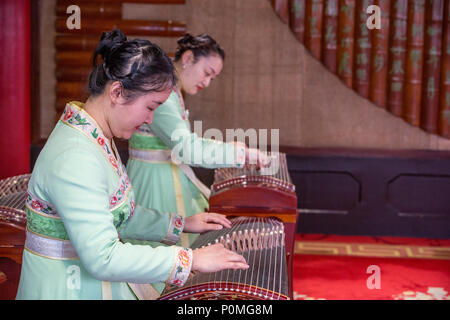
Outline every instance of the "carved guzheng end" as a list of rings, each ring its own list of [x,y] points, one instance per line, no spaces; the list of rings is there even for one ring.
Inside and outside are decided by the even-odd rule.
[[[30,174],[24,174],[26,175],[15,176],[0,180],[0,257],[7,257],[13,259],[16,263],[21,264],[23,247],[25,242],[26,216],[25,209],[25,202],[27,195],[27,188]]]
[[[235,168],[217,169],[215,173],[214,182],[211,188],[210,207],[209,211],[226,214],[232,222],[232,227],[206,233],[199,236],[191,247],[195,249],[219,242],[229,249],[243,255],[250,266],[249,270],[225,270],[214,273],[194,273],[182,288],[169,287],[163,293],[159,299],[224,299],[292,299],[292,257],[297,220],[297,199],[294,186],[289,175],[285,154],[281,153],[271,154],[273,160],[271,166],[262,170],[251,165],[241,169]]]

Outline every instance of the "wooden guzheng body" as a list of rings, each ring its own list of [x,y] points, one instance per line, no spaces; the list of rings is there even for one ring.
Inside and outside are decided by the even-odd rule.
[[[25,240],[26,219],[25,206],[25,202],[27,195],[27,187],[30,176],[30,174],[26,174],[24,175],[11,177],[0,180],[0,257],[7,257],[14,260],[16,263],[21,264],[23,247]]]
[[[31,175],[27,174],[18,176],[10,177],[0,180],[0,300],[5,299],[14,299],[16,295],[21,267],[23,250],[24,250],[26,222],[25,203],[27,195],[27,187],[30,176]]]
[[[229,249],[242,254],[250,266],[249,270],[225,270],[214,273],[198,273],[191,276],[182,288],[171,287],[166,289],[159,299],[174,299],[178,300],[185,299],[288,299],[292,298],[292,257],[297,221],[297,199],[294,186],[289,175],[285,154],[281,153],[271,154],[273,160],[271,167],[260,170],[254,166],[248,166],[244,169],[230,168],[216,170],[209,201],[210,207],[209,211],[226,214],[232,222],[231,229],[224,228],[218,231],[213,231],[200,235],[192,245],[193,249],[198,248],[219,242]]]

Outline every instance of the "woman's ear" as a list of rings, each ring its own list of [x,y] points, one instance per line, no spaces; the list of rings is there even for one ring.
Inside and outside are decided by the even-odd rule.
[[[194,56],[192,51],[190,50],[188,50],[183,53],[181,58],[182,60],[182,66],[184,70],[188,65],[193,64],[194,60]]]
[[[118,81],[113,81],[109,87],[109,96],[113,104],[122,104],[126,101],[125,100],[123,96],[123,88],[120,82]]]

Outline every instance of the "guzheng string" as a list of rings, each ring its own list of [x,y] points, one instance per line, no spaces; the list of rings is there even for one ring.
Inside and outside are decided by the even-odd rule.
[[[286,156],[284,153],[270,153],[271,163],[266,167],[260,168],[255,165],[246,165],[242,168],[224,168],[215,171],[214,177],[215,183],[214,181],[212,192],[217,192],[226,189],[235,184],[269,185],[272,187],[279,188],[284,191],[291,192],[295,192],[295,187],[292,183],[288,170]]]
[[[204,237],[201,242],[196,243],[196,247],[199,248],[211,245],[211,241],[217,242],[221,242],[226,248],[231,249],[231,239],[229,235],[235,233],[239,228],[241,221],[238,221],[238,223],[233,223],[231,229],[224,228],[211,234],[211,237]],[[207,280],[208,290],[211,290],[211,281],[214,289],[216,287],[216,279],[217,273],[209,273]],[[197,281],[194,283],[198,285],[200,280],[197,276]],[[223,273],[224,271],[218,272]],[[229,269],[226,270],[229,272]]]
[[[221,242],[225,241],[224,244],[226,248],[236,252],[242,253],[238,250],[239,246],[239,242],[240,240],[238,236],[242,225],[244,221],[242,218],[239,218],[235,220],[237,221],[237,222],[232,229],[227,235],[226,233],[225,239]],[[225,279],[225,283],[233,282],[237,282],[232,279],[230,282],[230,273],[233,277],[236,274],[230,269],[226,269],[227,275]],[[224,270],[219,273],[219,281],[223,279]]]
[[[24,210],[25,205],[26,193],[27,192],[18,192],[13,194],[4,196],[0,200],[0,206],[2,206]]]
[[[213,243],[222,243],[226,248],[243,255],[250,267],[248,270],[238,270],[226,269],[219,272],[195,276],[190,286],[195,287],[206,284],[206,288],[207,292],[226,291],[240,293],[246,293],[261,297],[276,299],[281,298],[282,286],[282,277],[285,270],[283,266],[285,258],[282,248],[284,243],[283,226],[281,222],[272,218],[251,217],[237,217],[232,220],[232,225],[230,229],[224,228],[218,231],[212,232],[195,243],[196,248],[207,246]]]
[[[249,265],[252,263],[248,261],[249,259],[250,254],[249,253],[251,249],[250,244],[251,246],[251,241],[247,241],[247,247],[245,244],[245,238],[242,239],[244,243],[243,248],[247,250],[241,250],[246,252],[240,252],[244,257]],[[242,278],[242,270],[239,270],[238,282],[237,291],[241,290],[240,289],[240,281]],[[248,274],[250,268],[244,271],[244,274],[245,272],[244,279],[242,289],[243,290],[246,283],[246,278]],[[250,228],[250,231],[254,229],[256,220],[254,219]],[[245,228],[244,233],[244,235],[248,235],[246,236],[249,237],[249,230]]]
[[[274,238],[276,235],[276,233],[274,233],[276,229],[275,223],[272,222],[274,221],[269,220],[270,226],[271,224],[269,239],[269,246],[270,250],[269,257],[270,257],[268,273],[270,276],[272,270],[275,276],[275,262],[274,260],[274,265],[272,268],[272,262],[273,250],[275,245]],[[266,287],[271,288],[270,285],[270,283],[268,283]],[[268,277],[268,282],[270,282],[270,277]],[[274,288],[272,286],[272,292],[274,292]]]
[[[245,253],[249,253],[251,249],[251,239],[249,239],[250,235],[249,236],[249,231],[246,227],[243,236],[241,231],[238,231],[241,233],[242,243],[243,252],[241,252],[246,260],[247,264],[251,264],[248,260],[250,255]],[[250,268],[244,271],[245,274],[242,289],[243,291],[247,282],[247,276]],[[253,219],[252,224],[250,228],[250,233],[253,228],[254,228],[256,219]],[[238,280],[242,279],[242,269],[239,270],[239,275]],[[241,290],[240,289],[240,281],[238,281],[237,291]]]
[[[256,243],[253,236],[256,224],[257,219],[253,219],[252,225],[248,233],[249,253],[247,259],[250,260],[252,250],[256,250]],[[250,266],[246,273],[244,282],[247,283],[254,283],[253,278],[254,268],[251,266],[254,266],[255,259],[255,255],[253,255],[253,261],[247,261]],[[249,282],[247,282],[247,276],[251,269],[251,274]]]

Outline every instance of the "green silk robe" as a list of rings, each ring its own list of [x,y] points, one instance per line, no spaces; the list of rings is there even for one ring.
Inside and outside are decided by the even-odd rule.
[[[139,299],[139,294],[133,291],[130,283],[141,284],[165,281],[170,284],[182,285],[187,279],[192,265],[192,250],[176,246],[161,246],[156,248],[146,245],[136,245],[125,243],[121,239],[156,241],[172,244],[178,243],[184,224],[184,218],[174,213],[165,213],[135,205],[133,188],[113,143],[106,138],[95,121],[82,107],[82,103],[70,102],[38,157],[29,184],[26,204],[27,218],[27,234],[17,299]]]

